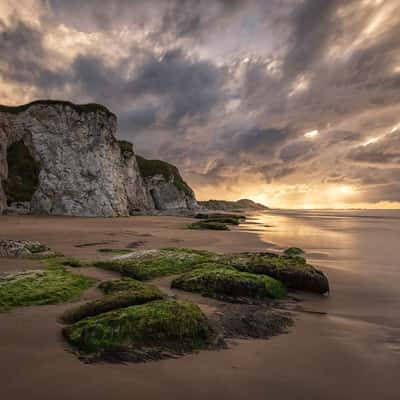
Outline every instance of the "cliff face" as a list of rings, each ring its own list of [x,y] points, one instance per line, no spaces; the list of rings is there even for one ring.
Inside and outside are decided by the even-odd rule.
[[[88,216],[124,216],[137,209],[145,209],[149,207],[147,192],[143,184],[134,155],[124,153],[115,138],[116,124],[116,116],[100,105],[89,105],[79,106],[68,102],[50,101],[39,101],[20,107],[0,107],[0,214],[8,202],[5,189],[17,186],[14,182],[9,182],[8,176],[10,157],[7,157],[7,150],[16,143],[25,148],[38,168],[37,186],[33,192],[31,202],[31,211],[35,213]]]
[[[149,207],[153,209],[160,210],[187,209],[191,210],[196,209],[198,205],[193,191],[182,178],[177,168],[173,165],[160,160],[148,160],[140,156],[137,156],[139,171],[143,179],[149,203]]]
[[[15,202],[27,204],[31,212],[41,214],[88,216],[126,216],[136,212],[157,210],[190,209],[197,207],[193,191],[183,180],[175,166],[158,160],[147,160],[134,154],[132,143],[124,141],[117,141],[115,137],[117,120],[115,115],[103,106],[95,104],[77,105],[69,102],[44,100],[17,107],[0,106],[0,215],[9,203]]]

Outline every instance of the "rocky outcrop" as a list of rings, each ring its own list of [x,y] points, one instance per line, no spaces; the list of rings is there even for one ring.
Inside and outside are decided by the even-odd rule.
[[[249,199],[241,199],[236,201],[217,200],[199,201],[198,204],[203,208],[209,210],[231,211],[236,210],[266,210],[270,208],[262,204],[253,201]]]
[[[13,107],[0,106],[0,215],[9,202],[29,202],[31,212],[41,214],[88,216],[126,216],[136,212],[155,209],[188,208],[195,202],[193,193],[180,177],[179,172],[169,175],[141,176],[131,142],[118,141],[115,137],[117,121],[116,116],[103,106],[95,104],[79,105],[62,101],[41,100],[23,106]]]
[[[0,240],[0,257],[24,257],[29,256],[35,254],[42,253],[49,250],[47,247],[39,242],[33,241],[27,241],[5,240]]]
[[[149,207],[158,210],[175,210],[179,209],[192,210],[199,208],[193,191],[182,178],[177,168],[173,165],[160,160],[148,160],[140,156],[137,156],[139,171],[143,179],[149,201]]]

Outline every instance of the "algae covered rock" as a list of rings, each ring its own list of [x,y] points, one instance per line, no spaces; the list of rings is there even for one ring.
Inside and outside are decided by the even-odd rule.
[[[211,344],[214,338],[214,332],[205,316],[197,305],[186,301],[160,300],[141,305],[129,307],[105,313],[98,316],[84,319],[68,327],[64,328],[63,332],[64,336],[69,343],[82,353],[107,358],[120,357],[126,357],[133,361],[142,361],[147,358],[160,358],[166,353],[173,353],[180,354],[206,348]]]
[[[129,290],[130,291],[140,291],[144,289],[152,288],[157,289],[153,286],[149,285],[134,279],[128,278],[123,278],[121,279],[112,280],[101,282],[98,286],[99,289],[106,294],[110,294]]]
[[[243,215],[239,214],[217,213],[209,213],[211,214],[203,213],[198,213],[196,214],[195,214],[194,218],[208,221],[209,222],[217,222],[234,225],[238,225],[247,218]]]
[[[278,281],[270,277],[257,275],[240,271],[222,264],[204,264],[201,268],[182,275],[172,282],[171,287],[187,291],[200,293],[209,297],[220,298],[233,301],[243,301],[248,302],[244,299],[253,299],[257,300],[269,298],[275,299],[284,297],[286,293],[285,287]]]
[[[229,230],[228,225],[239,225],[245,218],[245,216],[238,214],[211,213],[210,213],[198,213],[194,215],[194,218],[201,220],[199,221],[188,225],[188,229],[199,229],[222,230]]]
[[[249,199],[241,199],[236,201],[218,200],[198,201],[199,205],[205,209],[208,210],[234,211],[239,210],[268,210],[268,207],[262,204],[253,201]]]
[[[101,268],[118,272],[125,276],[140,280],[147,280],[162,276],[177,274],[189,271],[203,263],[214,260],[217,255],[213,253],[203,250],[167,248],[158,250],[134,250],[128,255],[117,257],[111,260],[95,262],[94,265]]]
[[[240,253],[232,256],[230,261],[232,266],[241,271],[248,272],[254,274],[267,275],[281,281],[287,288],[297,290],[308,291],[323,294],[329,291],[329,283],[327,278],[323,272],[308,264],[304,258],[300,257],[283,256],[272,253]]]
[[[132,280],[134,283],[128,282],[125,279],[123,282],[119,281],[115,285],[111,281],[102,283],[102,286],[109,294],[99,299],[86,303],[82,305],[66,311],[61,318],[65,323],[74,323],[86,317],[91,317],[113,310],[130,306],[143,304],[152,301],[163,299],[165,296],[160,290],[153,286]],[[125,286],[125,290],[121,288]]]
[[[305,253],[304,250],[298,247],[291,247],[284,250],[284,254],[288,256],[301,256]]]
[[[36,305],[55,304],[71,300],[79,297],[81,293],[93,284],[93,279],[69,273],[60,268],[55,269],[29,271],[16,273],[4,274],[0,276],[0,311],[11,309],[15,307]]]
[[[214,230],[225,231],[229,230],[227,224],[219,221],[215,221],[203,220],[205,221],[201,221],[193,223],[188,225],[188,229],[199,230]]]

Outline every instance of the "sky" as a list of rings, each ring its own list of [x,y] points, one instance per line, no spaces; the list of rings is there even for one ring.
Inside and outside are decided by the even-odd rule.
[[[394,0],[121,0],[0,0],[0,97],[3,104],[16,105],[43,98],[68,100],[78,103],[96,102],[108,106],[118,117],[118,138],[133,141],[137,153],[149,158],[158,158],[175,163],[200,200],[212,198],[231,200],[249,198],[277,208],[400,208],[400,0]]]

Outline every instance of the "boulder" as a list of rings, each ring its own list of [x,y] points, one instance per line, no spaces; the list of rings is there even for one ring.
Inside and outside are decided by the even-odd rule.
[[[27,241],[21,240],[23,241],[9,240],[0,240],[0,257],[24,257],[48,251],[48,247],[44,245],[39,242],[33,241]]]

